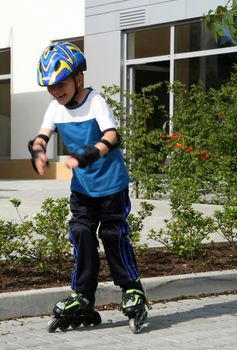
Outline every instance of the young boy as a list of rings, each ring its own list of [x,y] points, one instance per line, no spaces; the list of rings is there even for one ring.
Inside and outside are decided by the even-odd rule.
[[[128,226],[126,220],[130,210],[130,201],[128,191],[129,178],[119,147],[119,139],[113,114],[103,98],[92,89],[83,87],[83,73],[86,69],[86,60],[79,48],[69,42],[58,42],[47,47],[41,55],[38,65],[38,82],[40,86],[45,86],[54,99],[50,104],[45,114],[41,128],[35,139],[29,142],[28,147],[32,157],[32,164],[34,168],[40,175],[44,175],[49,162],[46,153],[47,144],[53,132],[57,129],[70,155],[64,161],[65,166],[72,170],[70,206],[72,215],[69,225],[69,238],[74,248],[75,265],[72,274],[72,288],[74,292],[68,298],[56,304],[54,311],[56,319],[49,331],[53,331],[58,327],[65,330],[72,322],[72,316],[85,314],[85,310],[93,310],[97,285],[97,280],[100,264],[98,251],[97,230],[104,247],[105,252],[114,283],[122,288],[123,294],[121,306],[122,310],[129,318],[133,318],[138,314],[144,318],[146,300],[140,280],[132,247],[128,237]],[[59,323],[57,319],[63,315],[67,321]],[[95,321],[90,323],[100,323],[100,318]]]

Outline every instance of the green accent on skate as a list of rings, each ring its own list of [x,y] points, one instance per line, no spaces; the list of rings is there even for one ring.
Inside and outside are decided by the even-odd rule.
[[[77,299],[77,295],[78,296],[76,293],[72,293],[70,296],[71,300],[72,298],[72,303],[69,304],[65,306],[65,310],[67,310],[73,307],[80,305],[80,303]]]
[[[138,295],[138,290],[134,289],[130,289],[126,291],[126,296],[129,296],[127,295],[132,294],[134,299],[133,302],[134,306],[135,305],[137,304],[139,299],[141,296],[141,292],[140,290]],[[128,301],[127,297],[124,301],[123,299],[121,304],[123,309],[125,307],[127,302],[128,302]]]
[[[72,308],[72,307],[80,305],[81,304],[77,301],[75,301],[75,302],[65,307],[65,310]]]
[[[134,297],[133,304],[133,305],[137,305],[138,301],[140,297],[143,297],[146,305],[149,310],[153,309],[149,302],[146,296],[141,290],[134,289],[130,289],[126,291],[126,296],[130,295],[128,294],[133,294],[133,299]],[[126,304],[128,301],[128,296],[124,301],[123,299],[120,305],[120,309],[121,309],[125,308]]]

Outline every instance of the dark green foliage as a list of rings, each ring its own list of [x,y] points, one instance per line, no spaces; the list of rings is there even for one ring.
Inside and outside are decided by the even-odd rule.
[[[211,29],[213,33],[215,40],[218,41],[224,34],[224,29],[228,30],[232,38],[236,39],[237,35],[237,1],[235,0],[228,0],[225,6],[223,6],[219,5],[215,10],[209,10],[207,15],[204,15],[203,17],[209,29]]]
[[[135,251],[140,251],[144,249],[148,245],[144,244],[141,244],[140,241],[141,237],[141,233],[144,227],[144,219],[151,215],[154,208],[154,205],[144,201],[140,203],[140,207],[142,207],[138,211],[136,215],[130,213],[127,220],[129,226],[130,232],[129,237],[132,245]]]
[[[8,260],[20,262],[34,262],[36,267],[45,271],[50,270],[60,274],[60,268],[65,260],[69,258],[71,246],[68,241],[67,236],[68,234],[67,219],[69,212],[69,207],[67,198],[57,198],[59,199],[48,198],[43,201],[40,212],[35,215],[33,219],[30,220],[26,218],[22,219],[19,213],[18,208],[22,202],[18,199],[14,198],[11,202],[17,210],[21,220],[19,224],[8,222],[0,221],[0,231],[2,246],[0,257]]]
[[[68,240],[68,224],[69,206],[68,199],[63,197],[58,199],[48,198],[43,201],[40,211],[31,219],[21,217],[18,209],[21,204],[19,199],[14,198],[10,201],[16,208],[21,221],[20,223],[7,222],[0,219],[0,238],[1,242],[0,249],[0,259],[11,262],[15,264],[28,263],[26,262],[34,263],[35,267],[43,271],[54,271],[59,277],[61,269],[66,260],[71,259],[71,245]],[[129,236],[132,244],[135,250],[142,250],[146,246],[139,243],[142,229],[145,227],[143,222],[146,217],[150,216],[153,209],[153,205],[146,202],[142,202],[141,207],[138,211],[137,215],[129,214],[128,221],[130,228],[130,232]]]
[[[119,130],[122,137],[122,147],[124,150],[124,156],[131,180],[133,184],[133,189],[136,197],[152,198],[155,194],[164,192],[165,186],[163,177],[161,176],[164,171],[164,162],[165,154],[163,154],[161,149],[162,143],[161,135],[163,134],[162,130],[156,128],[154,129],[150,127],[150,122],[156,105],[158,101],[159,90],[162,85],[159,83],[142,89],[142,92],[138,94],[131,94],[115,86],[109,87],[104,87],[104,91],[103,95],[114,112],[116,118],[120,125]],[[118,93],[122,100],[126,101],[125,106],[117,99]],[[164,106],[159,106],[158,110],[164,114]],[[157,118],[160,118],[158,112]]]

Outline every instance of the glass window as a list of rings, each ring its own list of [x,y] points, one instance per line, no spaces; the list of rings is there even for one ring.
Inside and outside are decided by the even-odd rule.
[[[142,58],[163,55],[168,55],[170,52],[170,27],[164,27],[142,31],[139,31],[128,33],[128,59]]]
[[[81,38],[74,38],[60,39],[52,41],[54,43],[60,41],[73,43],[75,45],[79,47],[82,52],[84,52],[84,39],[83,37]]]
[[[216,42],[211,31],[205,26],[204,22],[199,21],[197,22],[188,23],[184,24],[180,24],[175,26],[175,53],[181,53],[219,48],[225,47],[236,46],[236,42],[231,37],[228,30],[224,30],[224,36],[216,44]]]
[[[0,146],[0,158],[4,159],[10,157],[10,79],[5,79],[7,80],[0,80],[0,141],[1,139]]]
[[[10,74],[10,49],[0,49],[0,75]]]
[[[233,65],[237,63],[237,53],[229,53],[231,54],[226,54],[206,56],[187,59],[181,59],[175,61],[175,80],[180,80],[183,84],[190,85],[202,81],[206,89],[208,89],[211,87],[217,88],[223,83],[227,81],[230,77],[231,73],[233,69]]]
[[[68,155],[69,154],[66,147],[65,146],[59,134],[57,132],[57,155],[60,156]]]
[[[134,65],[135,81],[135,92],[140,93],[142,88],[151,85],[155,84],[159,82],[164,82],[169,81],[170,65],[169,61],[165,61],[161,62],[157,62],[140,65]],[[157,128],[165,130],[168,126],[166,112],[158,107],[162,105],[167,107],[166,110],[168,110],[169,102],[169,96],[167,93],[167,89],[164,83],[157,91],[158,100],[154,102],[154,112],[151,118],[148,122],[148,127],[151,129]]]
[[[80,48],[80,49],[84,54],[84,38],[79,38],[81,39],[69,40],[69,41]]]

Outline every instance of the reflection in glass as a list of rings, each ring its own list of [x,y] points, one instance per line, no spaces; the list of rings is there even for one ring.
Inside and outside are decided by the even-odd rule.
[[[224,28],[224,36],[216,44],[216,42],[211,31],[208,29],[203,21],[195,22],[177,25],[175,27],[175,53],[181,53],[219,48],[226,47],[236,46],[236,41],[232,39],[230,34],[228,30]]]
[[[10,74],[10,49],[0,49],[0,75]]]
[[[0,158],[9,158],[10,156],[10,80],[0,80],[0,141],[1,139],[0,146]]]
[[[161,28],[151,29],[143,31],[139,31],[128,33],[128,59],[142,58],[163,55],[168,55],[170,52],[170,27],[163,27]]]
[[[160,88],[157,89],[157,94],[158,100],[154,102],[154,110],[153,114],[151,118],[147,123],[150,130],[158,128],[168,132],[168,127],[167,112],[169,109],[169,97],[166,86],[165,82],[169,82],[170,66],[169,61],[165,61],[161,62],[155,62],[142,65],[134,65],[135,75],[135,93],[141,93],[142,88],[151,85],[159,83],[163,83]],[[164,110],[159,107],[165,106]]]
[[[233,69],[233,65],[237,63],[237,53],[214,55],[194,58],[177,60],[175,62],[175,80],[180,80],[183,84],[190,85],[202,81],[206,89],[209,89],[211,87],[217,88],[229,79]]]

